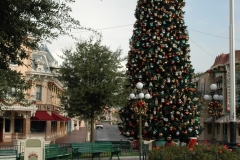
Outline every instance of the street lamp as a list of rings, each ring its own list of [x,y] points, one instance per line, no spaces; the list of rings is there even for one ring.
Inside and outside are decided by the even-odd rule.
[[[146,93],[144,94],[142,90],[143,87],[143,83],[139,82],[136,85],[137,91],[136,89],[136,93],[131,93],[129,96],[130,99],[135,100],[136,100],[133,104],[135,113],[139,116],[139,142],[140,160],[141,160],[141,156],[143,152],[142,149],[143,148],[142,145],[142,115],[144,115],[146,114],[147,106],[144,100],[143,101],[144,97],[146,99],[150,99],[151,97],[152,96],[148,93]]]
[[[210,100],[213,102],[210,102],[207,109],[208,109],[208,113],[211,117],[212,115],[212,143],[215,143],[216,142],[215,129],[215,124],[216,116],[221,114],[222,110],[222,106],[220,105],[218,101],[219,101],[223,100],[223,96],[222,95],[218,95],[216,92],[217,88],[217,85],[215,84],[211,84],[210,87],[211,91],[210,94],[212,95],[204,95],[204,100]]]

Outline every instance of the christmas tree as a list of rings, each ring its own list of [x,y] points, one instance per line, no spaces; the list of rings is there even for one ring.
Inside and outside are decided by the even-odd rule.
[[[184,21],[184,12],[182,9],[185,5],[185,0],[138,0],[135,12],[136,21],[133,27],[133,34],[130,40],[130,50],[128,53],[128,61],[126,65],[129,82],[130,93],[141,92],[151,94],[151,99],[135,100],[130,100],[126,106],[120,110],[120,117],[124,123],[118,127],[123,135],[134,137],[135,139],[139,138],[139,124],[142,123],[142,131],[143,139],[148,139],[154,137],[157,139],[162,138],[166,140],[179,139],[184,142],[188,137],[196,137],[202,133],[203,129],[199,121],[201,107],[200,96],[196,89],[196,83],[193,82],[194,74],[194,70],[190,60],[190,45],[188,44],[189,34]],[[143,89],[137,92],[136,85],[138,82],[143,82]],[[139,113],[142,114],[142,122],[139,121]],[[138,107],[142,109],[141,113],[139,112]]]

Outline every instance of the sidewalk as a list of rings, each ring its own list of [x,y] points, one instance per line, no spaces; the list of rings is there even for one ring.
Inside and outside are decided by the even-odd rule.
[[[87,128],[85,127],[80,127],[79,130],[74,130],[70,133],[62,137],[55,140],[55,143],[68,143],[81,142],[85,142],[86,140],[87,132]]]

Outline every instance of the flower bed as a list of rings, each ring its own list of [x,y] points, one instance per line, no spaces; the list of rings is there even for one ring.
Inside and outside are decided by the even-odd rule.
[[[229,150],[226,145],[220,145],[222,146],[214,145],[198,145],[193,148],[183,147],[179,146],[167,147],[163,147],[158,149],[154,149],[148,153],[148,160],[196,160],[217,160],[215,159],[224,160],[239,160],[240,150],[240,149],[234,150],[233,152],[230,148]]]

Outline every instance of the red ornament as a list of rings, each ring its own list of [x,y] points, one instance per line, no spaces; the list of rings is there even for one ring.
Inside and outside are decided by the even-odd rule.
[[[182,105],[182,101],[180,99],[178,102],[179,105]]]
[[[170,104],[169,101],[166,101],[165,104],[167,106],[171,105]]]
[[[147,134],[146,130],[144,130],[143,133],[145,136]]]

